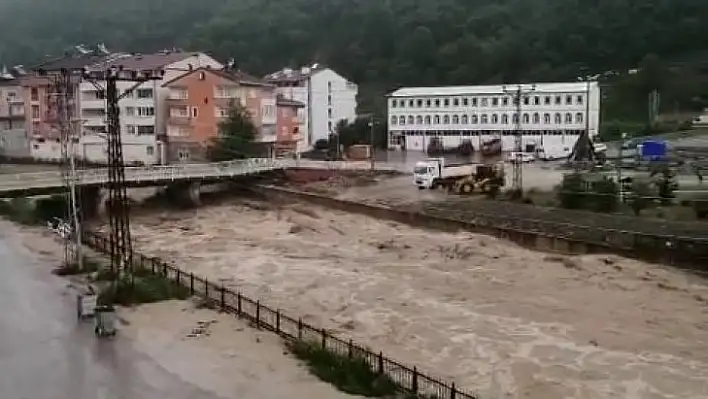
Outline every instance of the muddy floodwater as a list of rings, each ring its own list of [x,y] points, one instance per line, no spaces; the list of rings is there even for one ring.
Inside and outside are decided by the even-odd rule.
[[[399,224],[300,204],[277,206],[261,203],[237,202],[184,212],[137,216],[132,224],[139,250],[176,261],[181,267],[224,284],[318,326],[323,326],[427,372],[455,380],[458,385],[477,392],[484,398],[524,398],[537,399],[574,398],[708,398],[708,285],[702,279],[668,268],[612,256],[567,257],[534,252],[494,238],[463,232],[453,234],[422,230]]]

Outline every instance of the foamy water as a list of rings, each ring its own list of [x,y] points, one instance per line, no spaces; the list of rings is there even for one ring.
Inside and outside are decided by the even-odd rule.
[[[708,285],[699,279],[677,271],[622,258],[602,256],[562,257],[529,251],[500,240],[468,233],[451,234],[417,229],[390,222],[303,205],[267,210],[237,204],[200,209],[180,214],[138,217],[132,224],[140,250],[176,261],[185,269],[221,282],[289,313],[375,348],[398,360],[456,381],[459,386],[478,391],[484,398],[708,398]]]

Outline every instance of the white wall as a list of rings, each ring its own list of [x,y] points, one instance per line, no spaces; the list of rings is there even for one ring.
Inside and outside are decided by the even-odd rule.
[[[13,129],[0,130],[0,155],[4,156],[21,158],[30,157],[30,148],[26,130],[23,128],[17,128]]]
[[[310,79],[311,89],[310,110],[311,118],[310,124],[311,134],[310,146],[320,139],[328,139],[330,132],[334,132],[339,121],[343,119],[353,121],[356,117],[356,103],[357,87],[331,69],[324,69],[313,74]],[[331,108],[331,117],[329,112]]]

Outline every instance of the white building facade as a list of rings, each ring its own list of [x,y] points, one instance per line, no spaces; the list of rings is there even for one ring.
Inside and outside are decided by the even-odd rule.
[[[513,96],[520,85],[466,86],[402,88],[388,95],[388,148],[412,151],[426,151],[428,145],[434,139],[440,140],[445,148],[455,148],[468,140],[477,151],[483,143],[499,138],[502,142],[503,151],[513,151],[515,146],[515,135],[518,115]],[[575,82],[571,83],[545,83],[521,85],[522,92],[520,126],[523,144],[546,148],[572,148],[580,135],[587,130],[593,139],[599,132],[601,90],[596,82]]]
[[[267,75],[265,80],[277,87],[277,92],[288,99],[300,102],[307,106],[298,111],[298,117],[302,122],[303,139],[298,146],[300,151],[311,149],[318,140],[329,139],[330,134],[335,133],[337,123],[342,120],[350,122],[354,121],[356,117],[358,86],[331,69],[316,64],[296,70],[289,68]]]
[[[220,69],[223,65],[204,53],[178,53],[172,54],[133,55],[112,61],[110,65],[124,65],[125,69],[154,70],[161,70],[165,73],[161,80],[151,80],[136,86],[136,82],[124,81],[118,82],[118,90],[123,96],[119,101],[121,130],[124,160],[126,164],[161,164],[166,162],[166,146],[163,140],[167,135],[167,119],[168,115],[167,102],[170,90],[161,85],[190,70],[207,66]],[[91,162],[106,162],[107,156],[106,125],[106,102],[98,88],[105,88],[105,82],[96,82],[82,81],[79,86],[79,115],[83,124],[82,133],[76,155]]]

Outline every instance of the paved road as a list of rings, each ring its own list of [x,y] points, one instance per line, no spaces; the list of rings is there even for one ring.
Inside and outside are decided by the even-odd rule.
[[[33,260],[31,253],[23,248],[12,248],[8,240],[0,235],[0,305],[0,399],[153,399],[158,398],[183,399],[218,399],[220,398],[188,384],[168,372],[148,357],[132,349],[129,341],[119,336],[113,341],[97,341],[90,326],[76,322],[73,298],[67,294],[66,281],[50,274]]]

